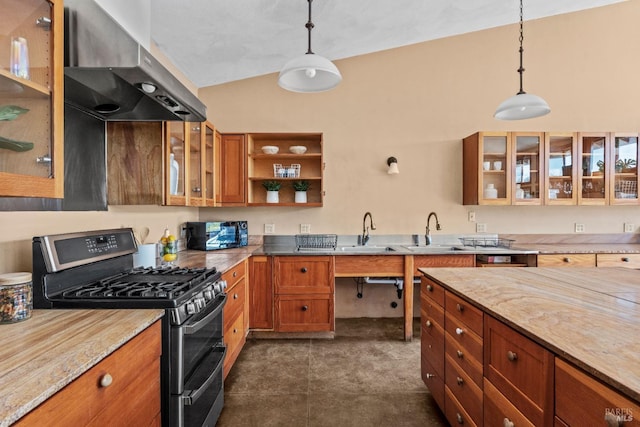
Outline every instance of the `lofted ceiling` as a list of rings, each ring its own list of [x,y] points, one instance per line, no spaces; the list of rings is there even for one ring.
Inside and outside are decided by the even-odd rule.
[[[203,87],[278,72],[288,60],[307,51],[307,35],[308,1],[301,0],[153,0],[151,10],[151,37],[157,45],[196,86]],[[514,23],[519,21],[519,2],[515,0],[316,0],[312,2],[313,12],[312,50],[317,54],[335,60]],[[617,3],[626,0],[524,0],[524,20],[529,20]]]

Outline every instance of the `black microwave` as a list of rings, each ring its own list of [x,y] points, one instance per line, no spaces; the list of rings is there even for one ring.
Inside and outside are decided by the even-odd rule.
[[[215,250],[247,246],[248,242],[248,226],[247,221],[213,221],[209,222],[186,222],[186,233],[187,241],[186,245],[188,249],[203,250]]]

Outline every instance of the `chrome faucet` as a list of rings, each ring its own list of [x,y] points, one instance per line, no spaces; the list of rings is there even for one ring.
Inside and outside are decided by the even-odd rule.
[[[360,245],[366,245],[370,238],[369,233],[369,227],[366,227],[366,220],[368,216],[370,220],[370,229],[372,230],[376,230],[376,227],[372,217],[372,214],[370,212],[366,212],[363,218],[363,233],[360,240]]]
[[[437,215],[435,212],[431,212],[428,216],[427,224],[426,228],[425,243],[426,245],[430,245],[432,243],[432,239],[430,233],[430,226],[429,228],[430,221],[432,216],[434,216],[436,221],[436,230],[441,230],[441,227],[439,223]]]

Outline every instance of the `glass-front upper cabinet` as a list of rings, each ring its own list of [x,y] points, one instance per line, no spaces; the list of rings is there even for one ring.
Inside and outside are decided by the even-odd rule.
[[[611,153],[613,177],[610,182],[612,188],[610,188],[610,204],[638,204],[638,173],[637,164],[639,156],[638,134],[624,134],[616,133],[611,136],[612,155]]]
[[[543,133],[531,133],[517,132],[512,134],[512,140],[514,145],[513,154],[513,167],[514,177],[513,181],[514,187],[512,190],[513,200],[513,204],[536,204],[538,205],[542,203],[542,189],[544,168],[543,165]]]
[[[63,1],[45,0],[0,0],[0,196],[63,198],[64,155],[63,142],[64,133],[63,112]]]
[[[577,159],[577,134],[573,133],[545,133],[545,174],[546,180],[543,194],[545,203],[549,205],[573,205],[577,204],[576,180],[578,172],[575,159]]]
[[[203,180],[204,160],[201,134],[202,134],[202,123],[186,123],[189,130],[189,190],[189,197],[187,203],[190,206],[205,206],[203,191]]]
[[[511,204],[512,182],[511,134],[506,132],[478,132],[468,137],[463,140],[463,204],[498,205],[504,205]]]
[[[578,194],[578,203],[582,205],[603,205],[608,204],[609,196],[609,160],[610,154],[607,149],[609,146],[609,133],[580,133],[578,138],[579,144],[580,166],[578,173],[579,178],[578,182],[580,186]]]
[[[209,122],[205,122],[203,131],[204,147],[205,154],[204,163],[204,170],[205,174],[204,183],[205,205],[208,206],[214,206],[215,202],[214,195],[215,188],[214,159],[214,138],[215,130],[213,125]]]
[[[186,155],[188,148],[184,122],[165,122],[165,201],[165,205],[182,206],[186,206],[185,174],[187,163]]]

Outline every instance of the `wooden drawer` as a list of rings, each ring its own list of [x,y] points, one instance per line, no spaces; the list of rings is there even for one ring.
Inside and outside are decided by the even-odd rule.
[[[233,365],[244,345],[246,341],[246,334],[244,328],[244,314],[241,310],[231,321],[228,326],[224,330],[224,341],[227,348],[227,353],[225,357],[223,370],[224,374],[224,378],[226,378]],[[227,323],[225,318],[225,324]]]
[[[473,331],[468,328],[459,319],[455,318],[447,311],[445,314],[445,330],[448,334],[448,338],[454,346],[456,351],[461,350],[470,357],[482,363],[483,359],[483,343],[482,338]]]
[[[446,313],[459,321],[458,325],[462,327],[462,324],[475,332],[478,336],[483,337],[483,315],[482,311],[472,305],[451,292],[445,292],[445,307]]]
[[[223,273],[221,279],[227,281],[227,292],[235,286],[238,282],[246,277],[247,263],[246,259],[235,266],[228,270]]]
[[[503,426],[534,427],[534,425],[503,395],[485,378],[484,381],[484,426]]]
[[[623,426],[640,426],[640,405],[626,398],[613,389],[557,357],[555,363],[555,395],[556,415],[569,426],[594,426],[619,425],[615,423],[606,424],[606,417],[612,418],[621,417],[617,419],[624,422]]]
[[[334,290],[334,268],[333,257],[327,256],[315,256],[293,257],[279,256],[275,258],[274,267],[275,289],[275,294],[298,294],[329,293],[333,294]]]
[[[240,313],[244,312],[246,301],[246,281],[243,277],[231,290],[227,289],[227,300],[223,310],[223,314],[224,328],[227,329]]]
[[[160,365],[161,343],[161,321],[158,321],[72,382],[17,422],[15,426],[34,426],[137,425],[141,426],[160,425]],[[102,386],[108,375],[111,379],[111,384]]]
[[[440,328],[444,329],[444,309],[433,300],[423,293],[421,293],[421,313],[425,314],[421,317],[424,317],[422,327],[429,326],[424,323],[427,319],[434,323],[438,324]]]
[[[445,384],[454,395],[458,401],[472,419],[475,424],[482,425],[483,421],[483,393],[481,387],[476,384],[456,363],[448,354],[445,358]]]
[[[445,302],[445,291],[443,287],[428,279],[425,277],[421,277],[421,295],[423,295],[434,301],[434,302],[444,308]]]
[[[421,372],[423,381],[439,407],[444,411],[445,403],[444,378],[443,374],[437,373],[435,369],[423,355],[421,358]]]
[[[422,322],[421,335],[421,353],[423,357],[429,360],[434,369],[442,376],[444,376],[444,358],[445,346],[444,329],[439,324],[432,322],[430,326],[425,326],[426,320]],[[425,319],[423,314],[423,319]]]
[[[565,266],[596,267],[596,254],[575,254],[546,254],[537,256],[537,267],[560,267]]]
[[[596,257],[597,267],[623,267],[627,268],[640,269],[640,254],[597,254]]]
[[[444,414],[451,426],[459,425],[477,427],[477,425],[465,409],[456,398],[448,387],[445,384],[445,397]]]
[[[337,277],[361,277],[365,276],[376,277],[382,277],[393,276],[402,277],[404,274],[404,267],[405,257],[402,255],[356,255],[352,256],[335,256],[335,271]]]
[[[484,361],[484,374],[502,394],[508,398],[523,415],[536,425],[551,425],[553,420],[553,369],[554,359],[553,354],[534,342],[494,318],[487,316],[485,320]]]
[[[280,332],[335,331],[334,316],[334,298],[333,294],[316,294],[314,295],[276,295],[275,304],[275,331]]]
[[[445,351],[448,356],[457,363],[476,384],[478,387],[482,387],[483,369],[482,358],[478,358],[473,354],[469,352],[466,348],[461,346],[450,334],[445,334]],[[474,353],[482,354],[481,343],[479,349],[474,347]]]
[[[475,255],[471,254],[465,255],[456,255],[444,254],[442,255],[418,255],[414,256],[414,264],[416,271],[418,268],[437,267],[475,267]],[[415,274],[421,274],[417,270]]]

